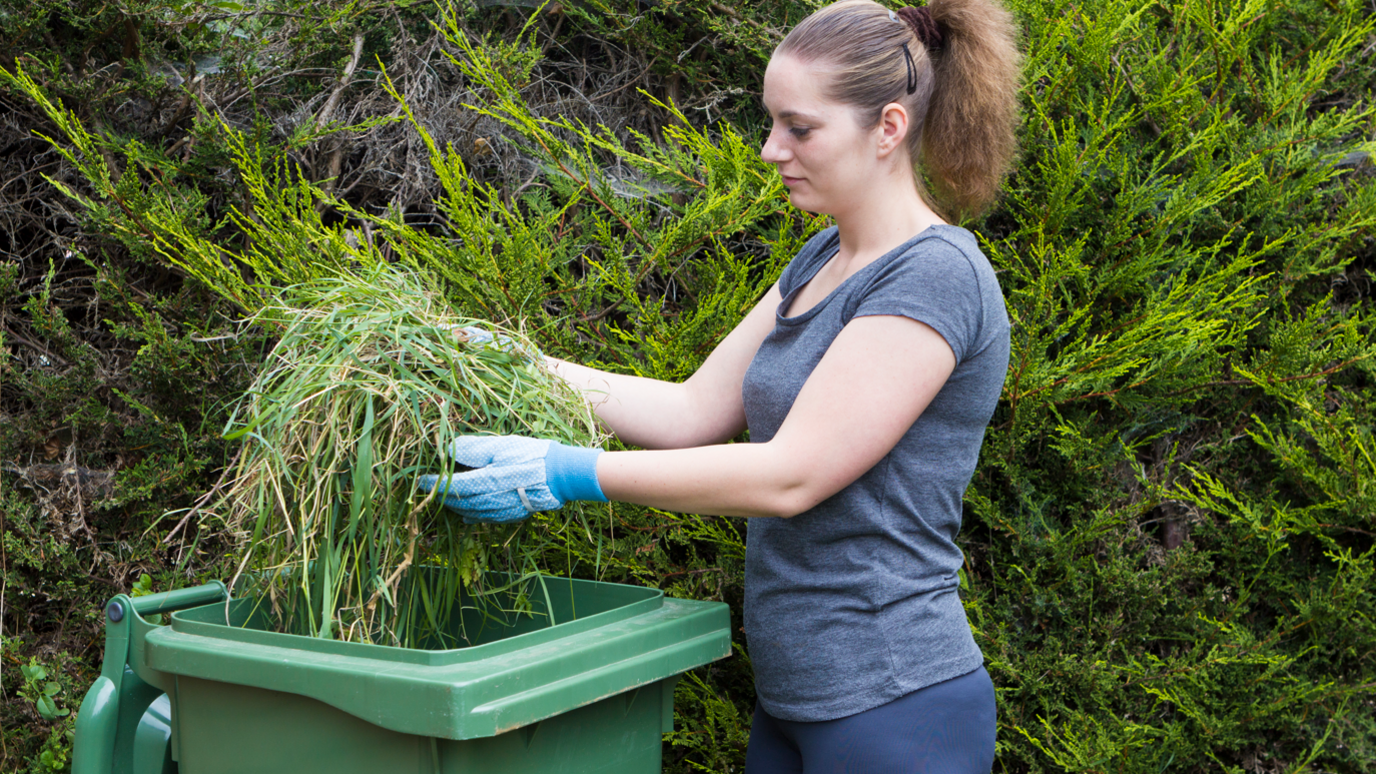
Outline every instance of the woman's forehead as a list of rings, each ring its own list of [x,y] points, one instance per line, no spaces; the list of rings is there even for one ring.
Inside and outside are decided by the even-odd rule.
[[[766,69],[764,80],[763,97],[765,108],[778,118],[787,118],[797,116],[820,117],[839,106],[824,96],[822,89],[828,75],[825,69],[786,55],[772,57]]]

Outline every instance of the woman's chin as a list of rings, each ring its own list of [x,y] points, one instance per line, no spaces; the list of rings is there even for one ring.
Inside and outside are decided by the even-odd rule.
[[[800,195],[798,192],[790,191],[789,201],[791,205],[803,211],[813,214],[819,214],[820,210],[817,207],[817,203],[810,198],[804,195]]]

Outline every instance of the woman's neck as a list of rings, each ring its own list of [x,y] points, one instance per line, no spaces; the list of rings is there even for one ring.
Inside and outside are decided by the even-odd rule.
[[[895,180],[891,177],[869,191],[856,205],[831,214],[837,226],[840,246],[837,256],[838,262],[846,267],[848,275],[870,263],[929,227],[944,222],[922,199],[912,178]]]

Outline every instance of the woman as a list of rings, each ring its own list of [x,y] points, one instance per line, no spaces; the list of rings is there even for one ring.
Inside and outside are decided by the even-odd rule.
[[[795,207],[832,216],[836,225],[812,238],[764,297],[685,383],[671,384],[553,361],[559,374],[586,390],[601,420],[623,441],[647,451],[604,452],[526,438],[463,437],[451,444],[453,460],[479,469],[455,475],[444,485],[447,504],[471,520],[510,520],[575,499],[621,501],[686,512],[749,517],[744,614],[758,697],[747,757],[747,772],[988,772],[994,751],[994,694],[957,596],[961,502],[1008,365],[1008,321],[993,271],[970,232],[948,224],[939,213],[972,214],[989,204],[1012,157],[1018,60],[1009,15],[990,0],[944,0],[894,13],[868,0],[848,0],[821,9],[798,25],[775,51],[764,78],[764,103],[774,122],[761,156],[779,170]],[[748,427],[751,443],[725,443]],[[931,181],[929,196],[918,169]]]

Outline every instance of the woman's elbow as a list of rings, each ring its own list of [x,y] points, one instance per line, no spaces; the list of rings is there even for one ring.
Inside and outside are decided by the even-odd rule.
[[[752,447],[760,454],[767,455],[766,462],[759,471],[756,490],[758,511],[763,515],[784,518],[791,518],[810,510],[833,494],[825,475],[821,475],[796,454],[791,453],[790,447],[770,441]]]
[[[809,511],[826,497],[802,484],[794,486],[785,486],[770,494],[765,505],[765,513],[769,516],[787,519]]]

